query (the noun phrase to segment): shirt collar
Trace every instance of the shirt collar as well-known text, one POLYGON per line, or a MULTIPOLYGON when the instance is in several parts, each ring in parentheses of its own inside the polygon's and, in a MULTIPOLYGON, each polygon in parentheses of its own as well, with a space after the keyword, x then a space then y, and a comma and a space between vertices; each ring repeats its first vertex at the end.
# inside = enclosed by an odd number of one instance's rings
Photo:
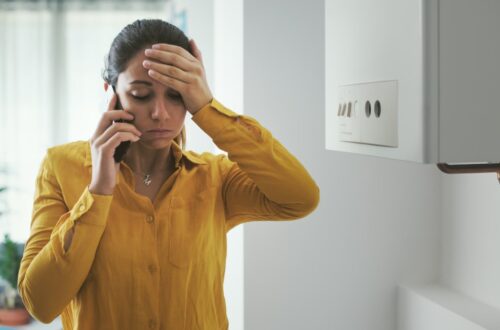
POLYGON ((178 167, 179 163, 182 158, 186 159, 195 164, 208 164, 205 160, 200 157, 193 154, 189 151, 182 150, 180 146, 177 144, 175 140, 173 140, 171 146, 172 149, 173 147, 173 152, 174 154, 176 167, 178 167))
MULTIPOLYGON (((208 164, 205 160, 200 157, 193 154, 189 151, 182 150, 180 146, 173 139, 171 146, 174 154, 176 166, 177 167, 179 166, 181 159, 187 160, 195 164, 208 164)), ((87 140, 85 146, 86 151, 85 160, 85 166, 91 166, 92 164, 90 144, 90 140, 87 140)))

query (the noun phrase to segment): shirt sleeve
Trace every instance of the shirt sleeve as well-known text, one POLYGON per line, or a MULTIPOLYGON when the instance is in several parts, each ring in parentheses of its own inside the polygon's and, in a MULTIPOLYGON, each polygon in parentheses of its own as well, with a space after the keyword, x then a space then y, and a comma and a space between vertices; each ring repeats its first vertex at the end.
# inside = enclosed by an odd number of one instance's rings
POLYGON ((221 166, 224 172, 222 195, 225 204, 226 218, 226 231, 241 223, 254 220, 290 220, 304 217, 312 212, 319 204, 320 194, 318 186, 304 167, 271 133, 252 117, 238 114, 225 107, 214 98, 211 102, 202 108, 192 116, 192 120, 206 133, 212 138, 214 143, 221 149, 227 152, 228 156, 221 157, 221 166))
POLYGON ((23 301, 28 311, 37 319, 45 323, 49 323, 58 316, 77 293, 88 274, 93 261, 97 247, 105 228, 107 216, 113 195, 98 195, 90 193, 87 186, 74 206, 70 210, 64 201, 62 192, 52 167, 50 148, 44 158, 37 174, 30 232, 21 262, 18 279, 18 288, 23 301), (74 234, 68 250, 64 250, 64 236, 74 227, 74 234))

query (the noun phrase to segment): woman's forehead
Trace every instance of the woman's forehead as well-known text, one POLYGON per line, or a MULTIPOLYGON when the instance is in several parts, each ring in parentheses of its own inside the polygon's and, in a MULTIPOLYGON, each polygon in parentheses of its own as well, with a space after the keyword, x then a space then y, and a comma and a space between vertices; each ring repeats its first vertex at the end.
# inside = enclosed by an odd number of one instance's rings
POLYGON ((135 56, 130 59, 125 70, 119 74, 118 80, 122 80, 119 82, 127 85, 137 80, 150 82, 152 86, 155 82, 148 74, 148 69, 144 68, 143 61, 147 59, 143 51, 139 51, 135 56))
POLYGON ((147 58, 147 57, 142 50, 136 54, 128 61, 127 66, 125 71, 128 71, 136 73, 142 72, 147 73, 147 69, 143 67, 143 61, 149 58, 147 58))

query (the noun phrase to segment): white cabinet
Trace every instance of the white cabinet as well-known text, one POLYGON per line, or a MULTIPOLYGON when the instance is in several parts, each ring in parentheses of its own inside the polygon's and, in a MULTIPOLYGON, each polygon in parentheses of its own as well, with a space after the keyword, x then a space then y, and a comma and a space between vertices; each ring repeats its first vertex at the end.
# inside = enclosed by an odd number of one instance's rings
POLYGON ((327 149, 423 163, 479 163, 500 161, 500 0, 325 0, 325 141, 327 149))

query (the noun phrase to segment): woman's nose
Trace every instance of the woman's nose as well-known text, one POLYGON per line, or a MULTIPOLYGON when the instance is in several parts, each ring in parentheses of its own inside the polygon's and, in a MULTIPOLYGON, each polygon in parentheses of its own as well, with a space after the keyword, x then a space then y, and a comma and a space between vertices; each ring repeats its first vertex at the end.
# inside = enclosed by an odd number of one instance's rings
POLYGON ((155 102, 153 111, 152 116, 153 119, 158 119, 162 121, 170 118, 169 109, 164 100, 160 98, 155 102))

